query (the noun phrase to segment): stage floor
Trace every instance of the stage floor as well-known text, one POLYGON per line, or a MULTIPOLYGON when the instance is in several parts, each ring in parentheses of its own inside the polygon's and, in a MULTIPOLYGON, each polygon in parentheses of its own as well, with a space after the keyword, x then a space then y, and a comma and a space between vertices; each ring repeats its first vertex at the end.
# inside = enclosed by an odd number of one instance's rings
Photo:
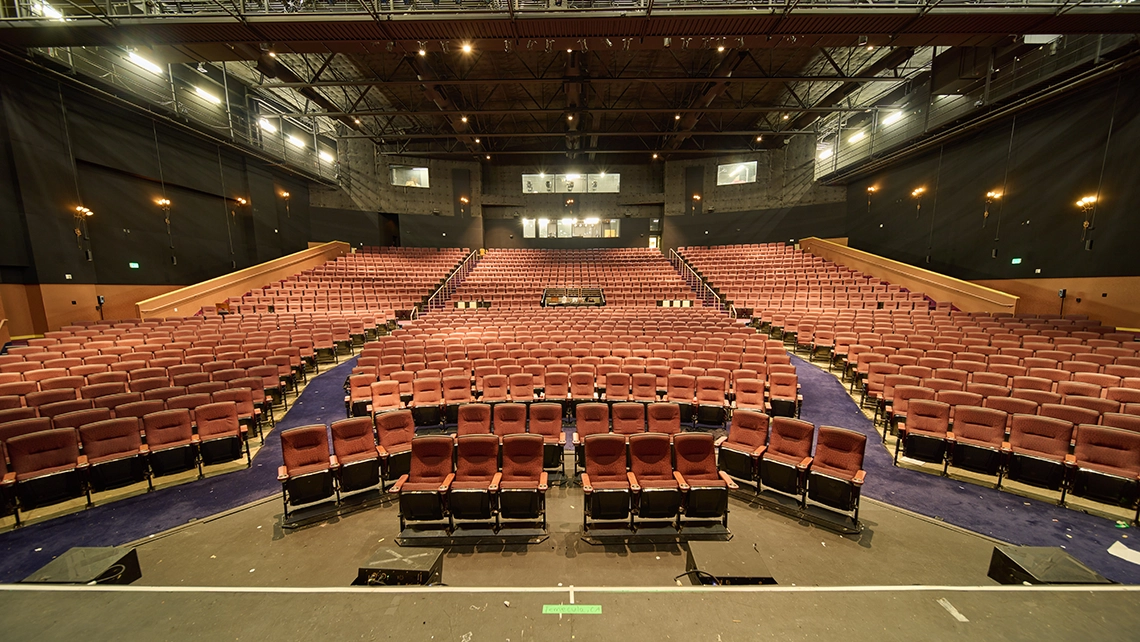
POLYGON ((777 635, 790 639, 908 640, 973 639, 1131 639, 1140 621, 1140 592, 1125 588, 1000 587, 985 575, 995 541, 879 502, 863 500, 863 533, 843 536, 736 499, 731 500, 732 541, 721 544, 734 554, 761 554, 778 587, 693 587, 685 577, 686 545, 595 546, 580 540, 581 489, 552 487, 548 498, 550 538, 538 545, 457 547, 445 554, 442 588, 350 588, 358 568, 377 548, 393 546, 397 531, 396 505, 378 505, 297 530, 282 530, 280 498, 260 502, 136 542, 143 578, 130 587, 61 587, 0 586, 0 604, 6 639, 279 639, 301 639, 327 635, 406 640, 537 640, 668 639, 748 640, 777 635), (543 614, 544 605, 600 605, 601 614, 543 614))

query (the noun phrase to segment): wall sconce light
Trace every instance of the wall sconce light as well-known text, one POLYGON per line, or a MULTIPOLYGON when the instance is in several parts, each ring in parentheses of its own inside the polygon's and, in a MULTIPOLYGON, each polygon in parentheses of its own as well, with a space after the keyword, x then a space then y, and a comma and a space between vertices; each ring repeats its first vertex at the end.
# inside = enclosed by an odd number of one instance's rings
POLYGON ((246 199, 242 197, 237 197, 235 200, 238 204, 243 206, 247 204, 248 203, 246 199))
POLYGON ((697 194, 693 194, 692 196, 692 200, 696 201, 700 201, 701 199, 701 195, 697 194))
POLYGON ((983 228, 985 227, 988 220, 990 204, 1002 198, 1003 193, 999 191, 990 191, 985 194, 985 206, 983 214, 983 228))
POLYGON ((922 197, 926 190, 926 187, 918 187, 913 190, 911 194, 912 198, 917 199, 916 208, 916 221, 919 217, 921 208, 922 197))
POLYGON ((871 212, 872 200, 873 194, 879 189, 875 186, 870 186, 866 188, 867 196, 867 211, 869 216, 871 212))
POLYGON ((291 219, 290 202, 291 194, 287 191, 282 191, 280 196, 284 199, 287 213, 287 218, 291 219))
POLYGON ((1092 221, 1091 217, 1098 199, 1098 195, 1089 195, 1082 198, 1076 202, 1076 206, 1081 209, 1084 219, 1082 226, 1083 228, 1081 240, 1085 240, 1088 232, 1092 226, 1092 221))
POLYGON ((85 230, 87 218, 93 216, 93 211, 81 205, 75 207, 74 216, 74 230, 77 242, 77 247, 82 250, 82 240, 88 237, 85 230))

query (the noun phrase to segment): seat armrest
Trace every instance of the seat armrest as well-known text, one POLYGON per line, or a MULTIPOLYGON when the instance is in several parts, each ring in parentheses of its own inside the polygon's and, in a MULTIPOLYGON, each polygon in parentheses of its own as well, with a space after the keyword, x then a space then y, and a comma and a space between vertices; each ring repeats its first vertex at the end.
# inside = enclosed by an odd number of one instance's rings
POLYGON ((408 475, 404 474, 394 483, 389 492, 394 493, 399 493, 402 487, 402 485, 408 481, 408 475))
POLYGON ((627 479, 630 485, 631 491, 636 492, 640 492, 640 487, 638 484, 636 477, 633 472, 627 472, 627 479))
POLYGON ((579 436, 577 431, 572 432, 572 442, 574 445, 578 445, 580 443, 579 436))
POLYGON ((76 468, 88 468, 88 459, 86 455, 80 455, 77 457, 76 468))
POLYGON ((149 452, 149 448, 147 444, 140 444, 140 453, 144 454, 148 454, 149 452))
POLYGON ((501 472, 496 472, 491 481, 489 488, 489 492, 497 492, 499 486, 501 482, 502 474, 501 472))
POLYGON ((583 472, 581 476, 583 492, 587 494, 592 493, 593 490, 588 474, 583 472))
POLYGON ((387 458, 389 455, 384 446, 380 445, 376 445, 377 454, 382 458, 387 458))
POLYGON ((956 438, 953 433, 952 431, 947 431, 946 435, 944 439, 951 444, 956 443, 956 438))
POLYGON ((566 437, 565 433, 560 431, 558 442, 560 446, 565 446, 566 442, 566 437))
POLYGON ((853 484, 857 486, 861 486, 864 482, 865 478, 865 470, 860 469, 855 475, 853 479, 853 484))
POLYGON ((346 402, 350 402, 351 398, 350 395, 345 395, 344 400, 346 402))
POLYGON ((283 465, 278 467, 278 475, 277 479, 281 482, 288 481, 289 477, 288 471, 286 466, 283 465))
POLYGON ((191 436, 191 443, 198 444, 201 440, 199 435, 195 434, 191 436))
POLYGON ((728 488, 732 490, 737 490, 740 488, 736 483, 727 473, 723 471, 719 471, 719 475, 723 481, 727 484, 728 488))
POLYGON ((689 490, 689 486, 685 480, 682 474, 678 471, 674 471, 674 477, 678 484, 679 484, 680 490, 685 491, 689 490))
POLYGON ((453 481, 455 476, 454 473, 449 473, 445 479, 440 485, 438 490, 441 494, 445 493, 449 490, 450 486, 453 481))
POLYGON ((797 470, 803 471, 809 468, 814 458, 810 457, 806 457, 797 464, 797 470))
POLYGON ((329 462, 330 460, 330 468, 335 470, 339 468, 339 461, 336 455, 330 455, 329 462))
POLYGON ((544 492, 549 488, 548 479, 548 474, 545 470, 540 474, 539 489, 540 491, 544 492))
POLYGON ((714 442, 714 446, 718 448, 726 441, 728 437, 727 435, 725 435, 718 437, 714 442))
POLYGON ((1064 465, 1071 467, 1076 467, 1077 463, 1075 457, 1075 455, 1071 454, 1066 454, 1064 461, 1064 465))
POLYGON ((752 454, 752 459, 758 459, 763 456, 766 451, 766 446, 759 446, 752 454))
POLYGON ((1002 442, 1001 452, 1007 454, 1012 453, 1012 447, 1008 441, 1002 442))

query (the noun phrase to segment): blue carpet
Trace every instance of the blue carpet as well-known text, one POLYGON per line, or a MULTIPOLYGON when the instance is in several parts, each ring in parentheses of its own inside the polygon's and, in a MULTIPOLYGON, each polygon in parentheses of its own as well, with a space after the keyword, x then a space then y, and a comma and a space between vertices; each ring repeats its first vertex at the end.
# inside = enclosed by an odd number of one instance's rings
POLYGON ((297 426, 332 422, 344 418, 343 383, 356 361, 355 357, 311 378, 300 396, 292 401, 288 412, 272 431, 265 434, 265 443, 256 455, 250 468, 147 493, 0 534, 0 582, 18 582, 72 546, 116 546, 279 493, 280 485, 275 476, 282 460, 279 432, 297 426))
POLYGON ((932 474, 892 466, 892 454, 883 444, 871 421, 862 414, 841 383, 831 374, 797 357, 793 357, 804 399, 800 418, 818 425, 829 425, 857 430, 867 435, 868 445, 865 461, 866 479, 863 495, 1014 544, 1040 546, 1060 546, 1082 562, 1112 580, 1131 584, 1140 583, 1140 567, 1108 554, 1105 550, 1116 541, 1140 550, 1140 537, 1135 529, 1117 529, 1114 521, 1005 492, 932 474))

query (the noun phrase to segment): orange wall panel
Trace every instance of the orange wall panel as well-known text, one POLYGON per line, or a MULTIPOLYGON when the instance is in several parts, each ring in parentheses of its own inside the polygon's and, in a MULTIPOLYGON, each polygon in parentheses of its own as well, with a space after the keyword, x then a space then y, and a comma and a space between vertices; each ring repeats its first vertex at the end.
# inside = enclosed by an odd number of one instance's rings
POLYGON ((1082 314, 1101 321, 1105 324, 1125 328, 1140 328, 1140 277, 1089 277, 1085 278, 1045 278, 1023 279, 980 280, 973 283, 1015 294, 1019 297, 1018 312, 1032 314, 1058 314, 1061 310, 1061 300, 1057 294, 1060 289, 1067 289, 1064 305, 1064 314, 1082 314))

